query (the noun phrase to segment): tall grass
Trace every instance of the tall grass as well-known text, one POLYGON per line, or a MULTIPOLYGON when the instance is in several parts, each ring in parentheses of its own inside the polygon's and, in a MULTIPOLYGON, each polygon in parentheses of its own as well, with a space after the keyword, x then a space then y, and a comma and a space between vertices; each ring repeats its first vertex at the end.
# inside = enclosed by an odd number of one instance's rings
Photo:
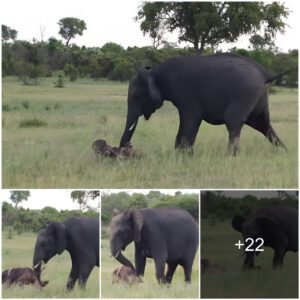
POLYGON ((230 219, 226 222, 218 222, 215 226, 211 226, 209 220, 202 220, 201 225, 201 258, 209 258, 213 263, 226 268, 227 272, 205 273, 201 276, 201 297, 206 298, 298 298, 298 253, 290 252, 287 253, 282 268, 275 270, 272 268, 273 250, 266 247, 264 252, 259 255, 256 260, 256 265, 262 268, 254 271, 242 271, 243 258, 242 250, 238 250, 234 245, 240 239, 242 239, 241 235, 232 228, 230 224, 230 219))
POLYGON ((270 108, 273 127, 290 151, 274 148, 261 134, 246 126, 242 129, 241 144, 241 151, 238 157, 227 157, 227 144, 228 136, 225 126, 213 126, 202 123, 194 148, 194 155, 182 154, 174 150, 174 143, 179 124, 177 109, 168 102, 152 116, 148 123, 141 118, 132 140, 135 149, 141 154, 141 158, 128 161, 122 161, 107 159, 96 159, 91 147, 93 140, 105 138, 110 145, 118 145, 125 125, 127 106, 126 101, 128 84, 105 81, 98 82, 83 80, 70 83, 63 89, 54 89, 51 80, 44 80, 40 86, 26 86, 11 78, 4 78, 3 85, 3 141, 3 187, 8 188, 72 188, 76 187, 97 188, 208 188, 288 188, 296 187, 298 182, 297 159, 298 152, 297 143, 297 90, 283 90, 270 97, 270 108), (21 120, 29 120, 35 117, 47 123, 47 127, 31 128, 18 128, 21 120), (24 102, 28 103, 28 108, 22 107, 24 102))
MULTIPOLYGON (((105 239, 102 239, 101 257, 101 294, 102 298, 199 298, 199 263, 198 261, 199 257, 197 253, 194 263, 192 275, 192 283, 187 285, 184 281, 184 275, 182 267, 177 268, 172 281, 171 285, 158 285, 155 275, 155 268, 153 259, 147 259, 145 271, 145 275, 143 278, 143 283, 136 284, 131 286, 124 284, 112 284, 112 274, 113 270, 121 266, 113 257, 112 259, 109 249, 109 241, 105 239)), ((132 244, 126 248, 125 254, 130 261, 134 262, 134 248, 132 244)))
MULTIPOLYGON (((46 268, 42 273, 41 278, 43 280, 49 280, 48 285, 41 289, 37 289, 32 286, 25 286, 23 287, 15 286, 8 288, 2 288, 2 297, 5 298, 99 298, 99 288, 100 284, 99 277, 99 268, 95 267, 92 272, 87 282, 86 291, 82 290, 76 285, 73 291, 66 291, 66 285, 69 273, 71 269, 71 259, 68 252, 64 251, 60 256, 55 256, 47 263, 46 268)), ((7 239, 7 232, 2 232, 2 270, 9 269, 15 267, 32 267, 32 263, 35 243, 36 239, 36 235, 29 233, 25 233, 21 235, 13 234, 13 239, 7 239)))

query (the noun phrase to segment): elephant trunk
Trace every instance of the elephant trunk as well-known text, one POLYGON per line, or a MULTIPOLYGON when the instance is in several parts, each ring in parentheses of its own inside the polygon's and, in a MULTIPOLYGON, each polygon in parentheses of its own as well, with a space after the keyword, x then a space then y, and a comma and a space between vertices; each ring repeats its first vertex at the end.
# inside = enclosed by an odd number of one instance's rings
POLYGON ((125 266, 126 266, 134 270, 135 270, 135 269, 132 263, 124 256, 123 255, 121 252, 122 251, 119 251, 116 256, 114 256, 117 260, 118 261, 125 266))
POLYGON ((33 269, 38 279, 39 281, 40 279, 41 271, 41 267, 43 258, 42 257, 37 249, 35 249, 33 260, 33 269))
POLYGON ((126 144, 130 142, 131 139, 137 125, 140 114, 133 112, 130 110, 128 110, 127 119, 125 129, 122 136, 120 143, 120 147, 122 147, 126 146, 126 144))
POLYGON ((134 271, 135 269, 132 263, 123 255, 121 251, 121 247, 117 247, 113 244, 115 243, 111 241, 111 243, 110 247, 112 256, 123 265, 132 268, 134 271))
POLYGON ((33 269, 36 275, 38 280, 40 281, 41 271, 41 267, 42 263, 41 261, 35 264, 33 264, 33 269))

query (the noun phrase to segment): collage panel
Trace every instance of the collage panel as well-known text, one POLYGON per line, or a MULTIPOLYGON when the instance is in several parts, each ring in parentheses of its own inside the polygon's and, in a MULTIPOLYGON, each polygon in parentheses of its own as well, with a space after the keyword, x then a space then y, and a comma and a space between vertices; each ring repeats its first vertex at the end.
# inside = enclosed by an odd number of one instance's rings
POLYGON ((209 190, 201 192, 201 298, 298 298, 299 283, 298 258, 298 190, 281 191, 269 190, 223 190, 216 191, 209 190))
POLYGON ((199 190, 103 190, 101 198, 101 298, 199 298, 199 190))
POLYGON ((99 263, 99 241, 100 237, 99 226, 100 191, 64 190, 2 190, 0 194, 2 207, 2 298, 99 298, 100 288, 99 263))

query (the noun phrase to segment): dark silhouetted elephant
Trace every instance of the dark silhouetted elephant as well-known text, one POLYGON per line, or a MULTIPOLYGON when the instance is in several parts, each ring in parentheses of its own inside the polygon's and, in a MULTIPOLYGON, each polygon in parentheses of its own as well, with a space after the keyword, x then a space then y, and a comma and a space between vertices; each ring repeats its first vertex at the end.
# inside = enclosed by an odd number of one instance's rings
MULTIPOLYGON (((274 251, 273 265, 274 267, 282 265, 284 257, 287 251, 298 251, 298 209, 284 206, 274 206, 276 207, 264 208, 259 209, 252 217, 247 220, 241 216, 235 216, 232 220, 232 225, 235 230, 242 233, 244 240, 251 238, 254 242, 251 248, 254 250, 261 244, 261 241, 255 242, 258 238, 262 238, 266 247, 271 247, 274 251)), ((260 252, 254 251, 245 251, 244 269, 255 268, 254 259, 260 252)), ((250 246, 251 240, 248 240, 248 243, 245 243, 245 247, 250 246)))
POLYGON ((87 280, 94 266, 99 266, 99 219, 95 218, 79 217, 74 217, 62 222, 52 222, 48 224, 46 228, 41 230, 38 235, 35 247, 33 262, 34 269, 39 277, 42 261, 46 263, 54 256, 62 253, 65 249, 69 252, 72 262, 72 267, 67 284, 67 289, 73 289, 77 279, 80 287, 84 288, 87 280))
POLYGON ((273 145, 285 147, 274 131, 270 123, 268 100, 268 88, 266 84, 283 76, 286 72, 275 76, 270 74, 252 59, 232 54, 218 54, 210 56, 191 56, 171 58, 152 68, 146 68, 138 72, 130 81, 128 92, 128 105, 126 125, 119 146, 124 146, 130 141, 138 122, 139 117, 143 115, 147 121, 153 112, 162 106, 164 100, 171 101, 178 110, 180 122, 175 144, 175 148, 188 148, 193 145, 202 120, 214 125, 225 124, 229 133, 229 152, 234 155, 238 152, 240 133, 244 123, 264 134, 273 145))
POLYGON ((140 209, 128 210, 113 217, 110 228, 111 232, 110 247, 112 255, 122 264, 135 270, 137 276, 143 276, 146 263, 146 258, 153 258, 156 270, 156 276, 159 283, 171 283, 174 272, 179 264, 183 267, 185 276, 185 281, 190 283, 193 262, 198 248, 199 236, 199 226, 188 212, 180 209, 170 208, 160 208, 154 209, 146 208, 140 209), (129 260, 122 255, 121 251, 125 250, 126 246, 134 241, 135 247, 135 268, 129 260), (169 265, 166 275, 164 274, 165 264, 169 265))

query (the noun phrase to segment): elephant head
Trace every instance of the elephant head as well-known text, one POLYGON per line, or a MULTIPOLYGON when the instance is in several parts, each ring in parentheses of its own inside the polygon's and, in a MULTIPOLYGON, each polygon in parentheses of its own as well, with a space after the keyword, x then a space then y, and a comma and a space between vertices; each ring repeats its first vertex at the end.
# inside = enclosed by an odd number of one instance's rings
POLYGON ((133 241, 137 243, 141 241, 141 231, 143 224, 143 217, 141 213, 137 210, 129 210, 114 216, 111 222, 110 229, 110 235, 111 233, 110 242, 110 248, 112 256, 116 258, 123 265, 134 269, 134 267, 128 259, 122 255, 121 251, 126 249, 124 248, 133 241))
POLYGON ((34 252, 33 263, 33 268, 39 279, 40 279, 41 268, 42 260, 46 263, 54 256, 57 254, 60 254, 66 249, 67 245, 66 229, 64 224, 59 222, 50 222, 45 229, 40 230, 37 239, 34 252))
MULTIPOLYGON (((284 235, 281 228, 280 223, 276 219, 269 216, 258 216, 247 221, 243 216, 235 216, 232 220, 232 227, 237 231, 242 233, 245 243, 244 248, 248 247, 251 241, 246 242, 246 238, 252 238, 254 242, 251 248, 254 249, 261 243, 255 241, 258 238, 262 238, 265 246, 272 246, 275 240, 281 239, 281 238, 285 239, 284 235)), ((253 251, 245 251, 245 258, 243 268, 246 269, 254 269, 255 267, 254 260, 255 256, 259 254, 259 252, 253 251)))
POLYGON ((130 141, 133 134, 137 125, 139 117, 143 115, 147 121, 153 112, 157 109, 161 107, 163 103, 163 97, 156 83, 153 75, 151 69, 145 68, 132 78, 129 84, 127 104, 128 105, 127 112, 127 119, 124 132, 121 139, 120 143, 120 147, 124 147, 130 141))

